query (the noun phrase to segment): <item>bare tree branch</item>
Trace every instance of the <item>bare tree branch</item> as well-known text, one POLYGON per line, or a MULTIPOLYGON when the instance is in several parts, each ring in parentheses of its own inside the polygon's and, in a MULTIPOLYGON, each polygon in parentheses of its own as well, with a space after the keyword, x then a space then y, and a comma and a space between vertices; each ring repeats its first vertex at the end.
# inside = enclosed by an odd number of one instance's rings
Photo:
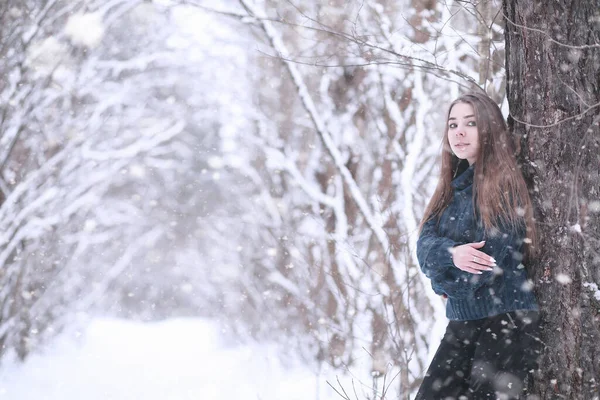
MULTIPOLYGON (((457 70, 450 69, 430 61, 417 57, 399 53, 390 48, 383 47, 379 44, 373 43, 363 39, 358 35, 337 31, 304 14, 305 17, 316 23, 326 28, 320 28, 302 25, 279 19, 257 16, 249 12, 247 16, 231 11, 225 11, 202 6, 187 0, 180 0, 180 3, 194 5, 206 11, 238 19, 243 23, 254 24, 261 22, 273 22, 303 29, 311 30, 345 39, 347 41, 372 50, 377 50, 407 61, 405 63, 399 62, 395 62, 397 66, 416 68, 428 71, 436 71, 441 73, 455 76, 465 81, 474 86, 478 86, 476 80, 469 76, 457 70)), ((375 58, 375 54, 370 53, 367 58, 375 58)), ((288 59, 285 61, 298 62, 298 60, 292 60, 288 59)), ((343 64, 343 66, 352 66, 353 64, 343 64)))

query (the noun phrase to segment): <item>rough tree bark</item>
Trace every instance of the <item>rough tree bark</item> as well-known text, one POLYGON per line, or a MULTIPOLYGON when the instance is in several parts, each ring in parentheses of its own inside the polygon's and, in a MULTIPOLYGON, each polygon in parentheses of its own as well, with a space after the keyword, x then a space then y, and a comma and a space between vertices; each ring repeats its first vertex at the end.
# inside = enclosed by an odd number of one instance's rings
POLYGON ((596 285, 600 284, 600 0, 562 0, 556 1, 536 0, 528 1, 504 0, 506 46, 507 90, 510 111, 509 124, 514 134, 520 139, 523 167, 532 191, 541 241, 541 256, 534 268, 533 276, 546 325, 542 338, 546 346, 541 361, 541 368, 534 382, 534 392, 541 399, 597 399, 600 392, 600 294, 596 285))

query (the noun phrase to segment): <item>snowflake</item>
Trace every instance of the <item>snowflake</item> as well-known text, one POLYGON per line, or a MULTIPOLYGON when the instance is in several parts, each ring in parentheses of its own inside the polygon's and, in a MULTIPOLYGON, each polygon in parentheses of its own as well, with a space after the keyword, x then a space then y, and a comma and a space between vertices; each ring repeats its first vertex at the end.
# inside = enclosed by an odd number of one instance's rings
POLYGON ((105 29, 102 20, 102 15, 98 13, 80 13, 70 16, 64 28, 64 32, 74 44, 90 48, 95 47, 100 43, 104 35, 105 29))

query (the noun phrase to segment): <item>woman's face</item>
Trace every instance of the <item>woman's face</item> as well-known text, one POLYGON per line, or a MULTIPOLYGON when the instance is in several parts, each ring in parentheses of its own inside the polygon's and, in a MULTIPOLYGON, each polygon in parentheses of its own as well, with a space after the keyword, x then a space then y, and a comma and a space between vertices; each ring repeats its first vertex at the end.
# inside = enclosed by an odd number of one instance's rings
POLYGON ((451 108, 448 122, 448 139, 452 152, 460 159, 465 159, 472 165, 476 161, 479 150, 479 136, 473 108, 470 104, 462 103, 457 103, 451 108))

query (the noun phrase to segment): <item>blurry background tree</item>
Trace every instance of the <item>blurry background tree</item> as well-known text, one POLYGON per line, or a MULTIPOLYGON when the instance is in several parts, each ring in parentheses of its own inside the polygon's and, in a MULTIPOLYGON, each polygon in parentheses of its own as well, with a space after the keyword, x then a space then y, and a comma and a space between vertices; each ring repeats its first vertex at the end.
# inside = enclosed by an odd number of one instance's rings
POLYGON ((252 156, 242 170, 254 180, 254 210, 247 222, 248 236, 239 235, 240 260, 244 276, 223 307, 232 330, 250 331, 251 335, 298 344, 288 349, 355 375, 361 390, 376 398, 392 384, 394 392, 406 399, 417 386, 427 363, 435 323, 444 323, 443 307, 419 272, 412 248, 420 215, 436 180, 435 160, 438 155, 446 104, 462 90, 484 87, 496 98, 502 99, 502 27, 495 24, 499 4, 487 3, 485 10, 463 3, 410 1, 309 3, 240 1, 241 11, 227 6, 213 11, 250 25, 257 39, 258 51, 267 55, 256 59, 261 68, 257 77, 256 126, 252 135, 240 131, 237 140, 252 156), (481 34, 486 38, 492 57, 481 61, 478 52, 481 34))
POLYGON ((352 2, 198 1, 111 1, 11 0, 0 14, 1 87, 2 203, 0 207, 2 270, 0 333, 4 351, 16 351, 21 357, 73 319, 76 311, 148 320, 179 315, 198 315, 219 318, 227 332, 239 339, 275 340, 318 367, 329 365, 355 377, 362 391, 375 398, 385 390, 406 399, 417 386, 426 367, 431 346, 437 346, 434 325, 445 324, 443 306, 420 273, 413 252, 418 222, 437 177, 436 165, 447 104, 462 91, 483 88, 501 103, 504 97, 504 41, 499 2, 389 0, 352 2))
POLYGON ((203 255, 212 252, 214 235, 207 235, 223 207, 234 201, 228 191, 233 189, 234 181, 217 184, 219 160, 221 133, 237 123, 219 109, 233 97, 243 101, 242 90, 221 86, 237 73, 235 66, 243 61, 243 37, 228 47, 208 43, 183 9, 137 1, 37 1, 4 3, 1 16, 1 116, 0 124, 2 203, 0 210, 1 303, 0 336, 3 351, 16 351, 23 359, 33 347, 73 319, 76 311, 98 312, 145 319, 177 315, 209 314, 210 305, 217 302, 217 292, 203 284, 212 266, 203 255), (227 62, 233 67, 219 70, 217 64, 227 62))

